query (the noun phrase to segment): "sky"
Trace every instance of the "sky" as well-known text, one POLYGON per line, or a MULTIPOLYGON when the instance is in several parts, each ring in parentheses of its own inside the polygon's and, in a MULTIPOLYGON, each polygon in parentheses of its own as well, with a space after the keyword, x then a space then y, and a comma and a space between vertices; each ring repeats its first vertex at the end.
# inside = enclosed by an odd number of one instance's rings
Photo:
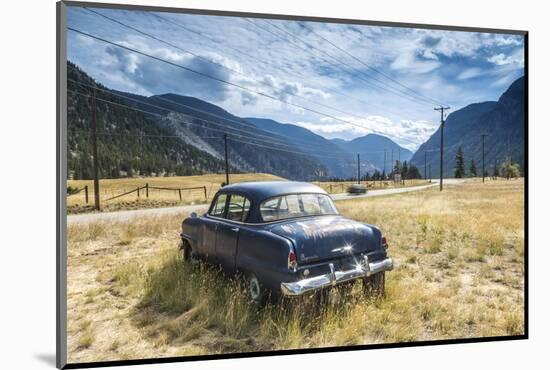
POLYGON ((440 117, 433 107, 448 104, 452 111, 473 103, 498 99, 513 81, 524 74, 524 36, 514 35, 343 24, 262 19, 76 7, 70 6, 66 26, 143 53, 143 55, 71 30, 67 31, 67 57, 99 82, 110 88, 142 95, 173 93, 196 97, 217 105, 238 116, 268 118, 281 122, 299 125, 327 138, 340 138, 348 140, 371 133, 382 134, 413 151, 437 129, 440 117))

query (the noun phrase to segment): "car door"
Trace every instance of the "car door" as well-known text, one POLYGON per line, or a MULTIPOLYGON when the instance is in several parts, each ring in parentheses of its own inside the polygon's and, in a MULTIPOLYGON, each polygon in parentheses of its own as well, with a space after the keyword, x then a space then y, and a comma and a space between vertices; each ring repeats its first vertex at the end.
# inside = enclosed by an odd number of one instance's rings
POLYGON ((231 273, 235 273, 236 258, 238 250, 238 241, 240 229, 247 218, 250 210, 250 201, 244 196, 237 194, 230 194, 227 206, 227 210, 223 220, 220 220, 217 231, 216 240, 216 247, 215 252, 217 260, 226 272, 231 273))
POLYGON ((203 217, 203 237, 200 253, 208 259, 213 262, 217 261, 215 249, 218 229, 221 220, 225 215, 228 198, 228 194, 219 194, 216 198, 206 217, 203 217))

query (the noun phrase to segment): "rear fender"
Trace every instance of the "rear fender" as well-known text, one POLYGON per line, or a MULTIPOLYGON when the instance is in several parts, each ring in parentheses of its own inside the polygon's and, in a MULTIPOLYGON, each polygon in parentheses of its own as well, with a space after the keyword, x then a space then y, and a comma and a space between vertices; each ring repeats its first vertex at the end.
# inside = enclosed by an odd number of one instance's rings
POLYGON ((236 265, 238 270, 246 273, 251 272, 255 274, 265 287, 274 291, 279 291, 281 282, 297 279, 297 273, 288 268, 288 255, 290 250, 294 248, 290 240, 267 231, 259 230, 250 230, 241 228, 239 238, 236 265))

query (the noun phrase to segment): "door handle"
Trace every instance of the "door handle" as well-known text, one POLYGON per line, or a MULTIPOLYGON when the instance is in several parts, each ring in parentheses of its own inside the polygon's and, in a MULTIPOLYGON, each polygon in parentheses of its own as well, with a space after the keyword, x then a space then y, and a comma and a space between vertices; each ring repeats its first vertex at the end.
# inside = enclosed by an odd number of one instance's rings
POLYGON ((232 231, 237 232, 239 231, 239 228, 237 227, 233 227, 235 228, 231 228, 232 231))

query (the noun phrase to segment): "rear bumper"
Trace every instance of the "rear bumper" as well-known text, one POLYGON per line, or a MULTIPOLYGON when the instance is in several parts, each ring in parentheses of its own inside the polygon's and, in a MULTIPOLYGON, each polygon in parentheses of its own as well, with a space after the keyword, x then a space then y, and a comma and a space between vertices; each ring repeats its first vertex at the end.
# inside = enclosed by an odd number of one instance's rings
POLYGON ((309 278, 293 282, 281 283, 281 290, 283 295, 288 296, 298 296, 308 292, 325 288, 356 279, 370 276, 379 272, 388 271, 393 269, 393 262, 391 258, 387 258, 376 262, 369 262, 367 256, 365 256, 361 264, 354 269, 341 271, 335 271, 334 267, 332 263, 329 263, 330 273, 309 278))

